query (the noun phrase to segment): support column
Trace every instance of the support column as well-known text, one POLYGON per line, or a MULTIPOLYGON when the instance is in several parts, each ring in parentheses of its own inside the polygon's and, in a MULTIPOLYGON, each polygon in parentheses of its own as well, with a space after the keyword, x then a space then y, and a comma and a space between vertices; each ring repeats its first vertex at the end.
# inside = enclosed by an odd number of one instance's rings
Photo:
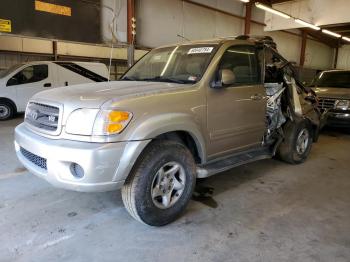
POLYGON ((135 18, 135 4, 134 0, 127 0, 127 40, 128 44, 132 44, 134 37, 132 33, 133 30, 132 25, 132 19, 135 18))
POLYGON ((339 47, 336 47, 335 52, 334 62, 333 67, 335 70, 337 67, 338 57, 339 51, 339 47))
POLYGON ((307 38, 307 34, 305 30, 302 30, 302 41, 301 45, 300 60, 299 66, 302 67, 304 66, 305 60, 305 54, 307 38))
POLYGON ((53 57, 54 61, 57 61, 58 60, 57 45, 57 41, 53 41, 52 43, 53 51, 53 57))
POLYGON ((249 35, 250 33, 251 19, 252 3, 253 2, 249 2, 245 4, 246 9, 245 18, 245 22, 244 33, 245 35, 249 35))
POLYGON ((135 1, 133 0, 127 0, 127 32, 128 52, 128 67, 131 67, 134 63, 134 41, 135 36, 133 33, 133 29, 132 24, 133 24, 132 20, 135 19, 135 1))

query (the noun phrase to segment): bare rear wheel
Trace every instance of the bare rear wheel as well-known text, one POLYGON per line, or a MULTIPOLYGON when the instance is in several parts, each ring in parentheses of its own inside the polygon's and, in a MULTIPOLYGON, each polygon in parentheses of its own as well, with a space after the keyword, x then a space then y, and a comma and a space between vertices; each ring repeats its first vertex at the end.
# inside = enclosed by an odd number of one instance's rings
POLYGON ((284 140, 279 147, 277 152, 277 156, 282 160, 289 163, 294 164, 298 164, 304 162, 307 158, 311 150, 312 142, 313 142, 311 125, 307 121, 301 120, 292 122, 290 121, 285 124, 283 128, 285 137, 284 136, 284 140))

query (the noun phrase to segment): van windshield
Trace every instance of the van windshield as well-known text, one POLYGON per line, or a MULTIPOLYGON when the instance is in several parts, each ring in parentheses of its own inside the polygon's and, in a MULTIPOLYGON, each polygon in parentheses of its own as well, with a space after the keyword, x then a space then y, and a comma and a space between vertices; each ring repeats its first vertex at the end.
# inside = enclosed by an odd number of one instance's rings
POLYGON ((155 49, 151 51, 132 67, 120 80, 125 81, 147 81, 162 82, 187 83, 196 83, 201 79, 210 61, 216 50, 217 45, 209 44, 208 45, 202 44, 198 45, 184 45, 155 49))
POLYGON ((311 85, 314 86, 318 87, 339 88, 350 88, 350 71, 332 71, 328 72, 323 72, 318 75, 315 79, 311 85))
POLYGON ((8 75, 22 66, 24 64, 18 64, 14 65, 7 69, 2 71, 0 71, 0 78, 2 78, 8 75))

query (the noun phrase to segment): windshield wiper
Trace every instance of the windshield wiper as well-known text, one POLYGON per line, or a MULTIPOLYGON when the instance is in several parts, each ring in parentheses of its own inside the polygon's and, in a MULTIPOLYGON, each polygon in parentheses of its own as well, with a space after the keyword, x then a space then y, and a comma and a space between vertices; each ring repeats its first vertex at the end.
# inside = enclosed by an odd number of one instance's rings
POLYGON ((121 79, 119 80, 124 81, 140 81, 140 79, 133 77, 128 77, 126 76, 121 79))
POLYGON ((192 82, 193 81, 188 82, 190 81, 182 80, 178 79, 169 77, 164 77, 156 76, 158 77, 150 78, 145 78, 140 80, 144 81, 148 81, 161 82, 169 82, 183 84, 192 82))

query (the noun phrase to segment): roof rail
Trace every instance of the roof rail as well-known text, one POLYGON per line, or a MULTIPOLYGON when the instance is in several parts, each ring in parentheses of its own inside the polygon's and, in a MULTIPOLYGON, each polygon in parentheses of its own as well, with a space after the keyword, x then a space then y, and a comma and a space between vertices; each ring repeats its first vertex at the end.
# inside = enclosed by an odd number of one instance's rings
POLYGON ((275 49, 277 49, 277 45, 274 41, 272 37, 268 36, 264 36, 248 35, 240 35, 235 38, 238 40, 251 40, 255 42, 264 44, 271 47, 275 49))

